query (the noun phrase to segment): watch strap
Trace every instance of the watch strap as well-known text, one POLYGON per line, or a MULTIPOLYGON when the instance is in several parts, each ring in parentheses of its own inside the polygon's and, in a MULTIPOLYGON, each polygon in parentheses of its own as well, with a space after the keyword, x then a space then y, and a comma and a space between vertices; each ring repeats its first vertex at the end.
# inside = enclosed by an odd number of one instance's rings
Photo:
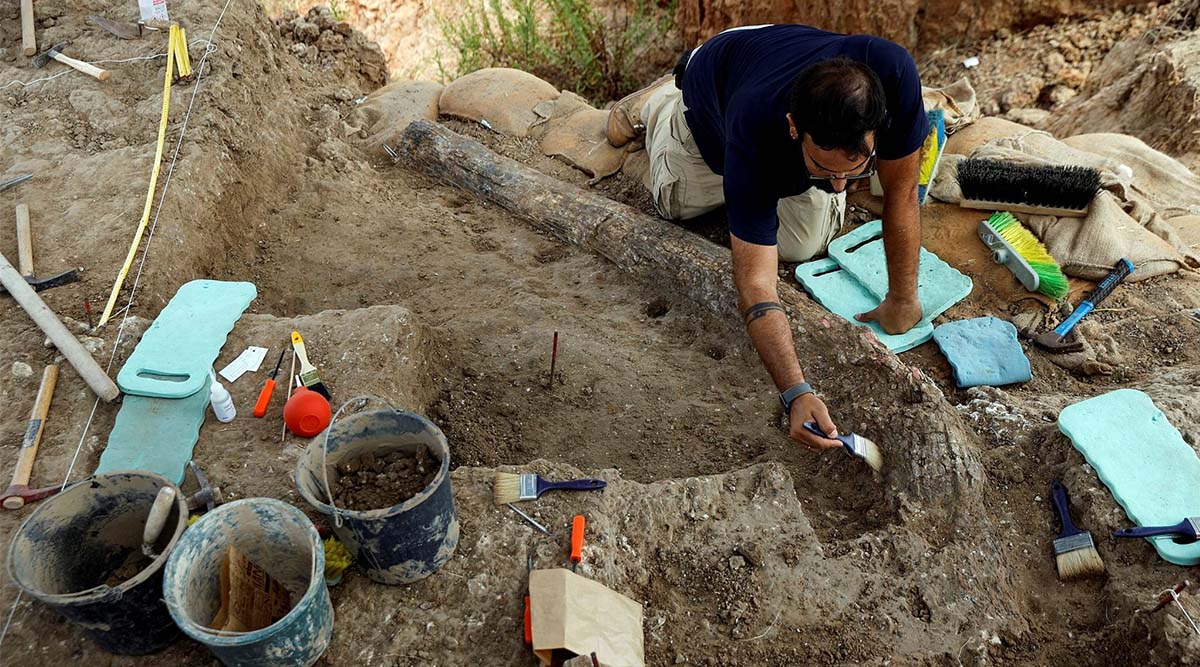
POLYGON ((786 389, 779 395, 780 401, 786 411, 790 411, 790 407, 796 398, 808 393, 815 393, 810 384, 806 382, 802 382, 794 385, 786 389))

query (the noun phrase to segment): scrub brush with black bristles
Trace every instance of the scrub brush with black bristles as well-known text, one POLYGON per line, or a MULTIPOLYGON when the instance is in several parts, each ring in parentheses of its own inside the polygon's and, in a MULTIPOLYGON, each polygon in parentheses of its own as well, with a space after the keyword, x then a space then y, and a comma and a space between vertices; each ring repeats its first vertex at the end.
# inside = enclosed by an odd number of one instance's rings
POLYGON ((958 163, 957 176, 962 195, 960 206, 974 209, 997 210, 1064 217, 1081 217, 1086 215, 1089 205, 1100 189, 1100 172, 1092 167, 1049 165, 1027 165, 982 158, 969 158, 958 163))
POLYGON ((1042 293, 1058 301, 1066 297, 1069 290, 1068 279, 1044 245, 1009 212, 997 212, 979 223, 977 230, 979 237, 992 251, 996 263, 1005 264, 1026 289, 1042 293))

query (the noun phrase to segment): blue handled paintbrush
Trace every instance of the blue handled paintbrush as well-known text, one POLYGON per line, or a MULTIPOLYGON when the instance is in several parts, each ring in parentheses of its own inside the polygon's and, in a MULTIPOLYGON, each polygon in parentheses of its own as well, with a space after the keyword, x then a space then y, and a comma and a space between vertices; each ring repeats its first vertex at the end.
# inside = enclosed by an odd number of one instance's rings
POLYGON ((603 480, 591 479, 585 479, 560 482, 549 482, 534 474, 515 474, 495 473, 494 492, 495 503, 499 505, 504 504, 536 499, 546 492, 553 490, 574 490, 578 491, 597 490, 605 488, 607 483, 603 480))

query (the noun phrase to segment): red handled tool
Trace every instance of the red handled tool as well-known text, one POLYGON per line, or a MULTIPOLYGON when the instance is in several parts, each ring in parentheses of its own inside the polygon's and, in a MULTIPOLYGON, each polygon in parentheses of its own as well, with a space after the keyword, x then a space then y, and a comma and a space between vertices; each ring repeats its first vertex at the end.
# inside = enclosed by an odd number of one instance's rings
POLYGON ((286 348, 281 349, 279 358, 275 367, 269 378, 265 382, 264 386, 259 395, 253 412, 254 416, 260 418, 265 416, 267 408, 276 386, 276 380, 286 348))
MULTIPOLYGON (((531 597, 527 589, 524 599, 525 606, 524 609, 524 642, 528 645, 532 645, 532 630, 531 607, 531 597)), ((531 573, 533 568, 533 557, 531 553, 527 559, 528 573, 531 573)))
POLYGON ((585 519, 583 515, 576 515, 573 520, 571 540, 571 550, 570 559, 572 562, 572 572, 576 571, 578 564, 581 562, 585 528, 585 519))

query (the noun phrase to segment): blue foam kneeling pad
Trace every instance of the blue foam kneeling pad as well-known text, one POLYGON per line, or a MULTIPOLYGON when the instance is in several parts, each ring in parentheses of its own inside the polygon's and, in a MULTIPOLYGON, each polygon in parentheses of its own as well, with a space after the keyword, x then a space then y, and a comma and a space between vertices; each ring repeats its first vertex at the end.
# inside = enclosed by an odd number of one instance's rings
MULTIPOLYGON (((889 287, 887 267, 882 236, 882 222, 877 220, 866 224, 834 240, 829 246, 828 255, 881 301, 886 295, 889 287)), ((973 288, 972 280, 923 247, 919 255, 918 284, 918 297, 924 312, 925 322, 930 322, 969 294, 973 288)))
POLYGON ((106 446, 95 472, 102 473, 117 470, 143 470, 158 473, 177 484, 183 481, 185 466, 190 459, 208 408, 210 379, 206 375, 201 390, 185 398, 173 399, 128 395, 124 397, 106 446))
MULTIPOLYGON (((1139 526, 1175 525, 1187 517, 1200 517, 1200 459, 1162 412, 1144 392, 1130 389, 1121 389, 1071 405, 1060 412, 1058 427, 1082 454, 1134 523, 1139 526)), ((1200 563, 1200 542, 1181 545, 1168 536, 1148 538, 1163 559, 1175 564, 1189 566, 1200 563)))
POLYGON ((869 327, 880 341, 893 352, 898 353, 908 350, 930 339, 934 332, 933 326, 924 321, 905 334, 889 335, 876 323, 863 323, 856 320, 855 315, 869 311, 878 306, 880 301, 833 260, 826 258, 808 262, 797 266, 795 273, 797 279, 808 293, 823 307, 854 325, 869 327))
POLYGON ((256 296, 256 287, 253 283, 206 280, 193 280, 183 285, 146 331, 117 376, 117 383, 124 393, 142 396, 168 398, 185 398, 208 386, 210 370, 235 323, 256 296))
POLYGON ((999 386, 1029 381, 1032 377, 1030 363, 1018 341, 1016 326, 1008 322, 991 316, 950 322, 937 326, 933 332, 933 338, 953 368, 956 382, 960 388, 980 386, 999 386))

